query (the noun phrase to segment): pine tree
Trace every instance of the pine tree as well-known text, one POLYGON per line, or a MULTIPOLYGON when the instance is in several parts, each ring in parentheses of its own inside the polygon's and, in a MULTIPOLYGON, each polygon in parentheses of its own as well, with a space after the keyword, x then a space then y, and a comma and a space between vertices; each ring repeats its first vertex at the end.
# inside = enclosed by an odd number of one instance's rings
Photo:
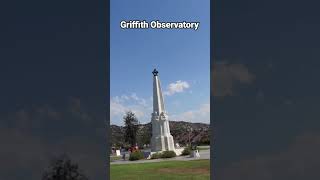
POLYGON ((137 136, 138 126, 139 124, 137 118, 136 118, 134 113, 130 111, 128 111, 123 118, 124 119, 125 129, 125 135, 124 133, 125 142, 129 143, 131 146, 135 146, 137 141, 137 136))

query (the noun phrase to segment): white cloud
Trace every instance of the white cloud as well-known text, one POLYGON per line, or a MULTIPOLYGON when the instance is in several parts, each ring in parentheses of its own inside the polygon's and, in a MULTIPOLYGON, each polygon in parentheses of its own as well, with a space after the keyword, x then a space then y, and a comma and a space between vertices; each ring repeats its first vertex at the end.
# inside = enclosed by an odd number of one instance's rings
POLYGON ((192 110, 187 111, 180 114, 174 115, 168 118, 171 120, 178 121, 194 122, 208 123, 209 125, 210 121, 210 104, 208 103, 204 103, 206 104, 202 104, 198 109, 192 110))
POLYGON ((168 96, 172 95, 176 93, 180 93, 185 91, 183 90, 190 88, 190 86, 188 82, 179 80, 174 83, 170 83, 167 89, 164 93, 164 95, 168 95, 168 96))
POLYGON ((112 101, 117 103, 119 104, 131 102, 132 103, 137 103, 144 106, 147 106, 147 103, 145 99, 143 98, 138 97, 136 93, 132 93, 132 94, 128 96, 129 95, 125 95, 125 94, 120 96, 116 96, 111 99, 112 101))
POLYGON ((138 97, 136 93, 132 93, 131 95, 126 95, 116 96, 110 99, 110 112, 111 124, 123 125, 122 119, 124 115, 127 111, 131 111, 135 113, 136 116, 141 123, 144 123, 148 121, 149 116, 151 113, 152 108, 147 108, 151 106, 151 102, 153 101, 148 101, 144 98, 138 97))

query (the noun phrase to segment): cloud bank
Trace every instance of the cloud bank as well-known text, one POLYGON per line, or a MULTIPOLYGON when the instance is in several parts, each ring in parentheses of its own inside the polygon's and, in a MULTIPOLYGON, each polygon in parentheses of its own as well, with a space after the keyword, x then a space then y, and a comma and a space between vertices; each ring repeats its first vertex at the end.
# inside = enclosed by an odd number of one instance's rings
POLYGON ((124 95, 112 97, 110 101, 110 112, 111 124, 122 125, 123 120, 122 119, 124 115, 127 111, 131 111, 135 113, 136 117, 138 118, 141 123, 145 123, 150 120, 147 119, 149 114, 151 114, 152 110, 152 100, 150 99, 145 99, 140 97, 135 93, 130 94, 132 95, 124 95))
POLYGON ((197 123, 205 123, 210 124, 210 103, 204 103, 206 104, 202 104, 201 106, 194 110, 190 110, 179 114, 172 115, 168 118, 171 120, 178 121, 183 121, 197 123))

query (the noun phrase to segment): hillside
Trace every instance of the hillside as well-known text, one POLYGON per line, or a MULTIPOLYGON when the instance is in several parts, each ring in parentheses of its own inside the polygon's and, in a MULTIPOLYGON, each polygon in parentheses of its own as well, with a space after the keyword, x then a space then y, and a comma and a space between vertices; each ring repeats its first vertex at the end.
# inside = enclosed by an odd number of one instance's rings
MULTIPOLYGON (((169 124, 171 133, 174 138, 174 141, 179 143, 180 144, 185 144, 189 142, 189 137, 190 135, 190 140, 191 142, 195 142, 199 144, 210 144, 210 133, 209 124, 199 123, 192 123, 181 121, 170 121, 169 124), (191 126, 192 130, 190 134, 188 130, 191 126)), ((111 143, 114 147, 114 145, 118 146, 122 144, 124 144, 124 129, 122 126, 112 125, 110 126, 111 132, 111 143)), ((139 125, 138 138, 137 138, 140 145, 146 144, 150 144, 151 132, 151 123, 146 123, 148 124, 143 124, 139 125)))

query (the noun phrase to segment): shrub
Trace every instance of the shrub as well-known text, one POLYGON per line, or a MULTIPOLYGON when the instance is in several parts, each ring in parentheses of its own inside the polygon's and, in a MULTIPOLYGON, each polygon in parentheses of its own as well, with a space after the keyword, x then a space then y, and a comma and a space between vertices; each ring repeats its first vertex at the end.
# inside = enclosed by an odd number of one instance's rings
POLYGON ((181 155, 183 156, 188 155, 192 154, 191 153, 191 147, 188 146, 183 149, 185 150, 183 150, 181 155))
POLYGON ((176 153, 173 151, 163 151, 161 155, 161 158, 169 158, 176 157, 176 153))
POLYGON ((132 161, 143 159, 144 159, 144 155, 143 152, 139 151, 134 151, 136 152, 132 152, 130 155, 129 160, 132 161))
POLYGON ((204 138, 200 140, 199 145, 210 145, 210 139, 208 138, 204 138))
POLYGON ((157 159, 161 158, 162 154, 157 152, 158 153, 155 153, 151 155, 151 159, 157 159))

